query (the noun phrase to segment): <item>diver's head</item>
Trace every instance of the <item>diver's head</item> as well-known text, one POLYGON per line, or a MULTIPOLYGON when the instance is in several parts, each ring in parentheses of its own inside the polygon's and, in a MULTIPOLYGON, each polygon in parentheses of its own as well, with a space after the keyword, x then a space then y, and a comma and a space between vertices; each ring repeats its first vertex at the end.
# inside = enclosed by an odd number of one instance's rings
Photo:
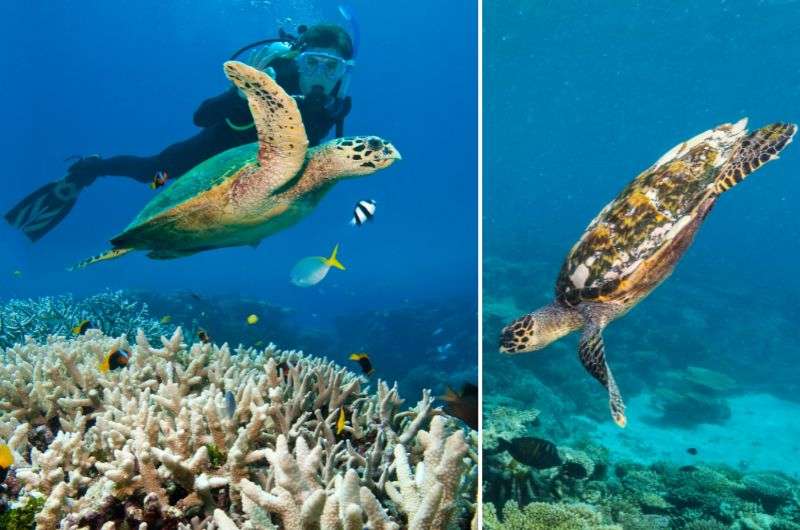
POLYGON ((353 58, 354 50, 351 38, 345 30, 336 25, 320 24, 308 28, 301 33, 293 47, 297 54, 294 59, 297 65, 300 89, 303 95, 308 96, 318 95, 343 97, 350 72, 353 66, 353 58))
POLYGON ((359 136, 339 138, 325 144, 325 148, 330 149, 337 166, 335 173, 338 178, 344 178, 368 175, 390 166, 396 161, 402 158, 398 150, 388 141, 376 136, 359 136))

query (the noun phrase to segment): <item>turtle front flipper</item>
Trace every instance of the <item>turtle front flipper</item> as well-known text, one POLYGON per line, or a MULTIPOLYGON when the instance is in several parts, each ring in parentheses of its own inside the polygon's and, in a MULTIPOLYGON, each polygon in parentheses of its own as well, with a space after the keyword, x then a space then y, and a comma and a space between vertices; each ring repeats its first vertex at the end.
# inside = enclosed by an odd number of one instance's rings
POLYGON ((273 190, 286 183, 299 172, 305 160, 308 142, 300 112, 294 99, 290 96, 269 76, 263 72, 240 62, 229 61, 224 64, 224 71, 228 78, 246 95, 257 132, 259 145, 258 160, 261 169, 260 176, 267 179, 268 187, 273 190))
POLYGON ((731 160, 721 170, 716 180, 715 185, 717 193, 721 193, 731 188, 743 180, 748 175, 767 162, 778 158, 778 154, 790 143, 797 129, 796 124, 784 123, 776 123, 761 128, 751 133, 740 141, 737 151, 731 160))
POLYGON ((606 361, 604 351, 604 344, 602 336, 602 328, 591 322, 584 330, 579 341, 579 357, 586 370, 608 390, 611 415, 617 425, 624 428, 627 422, 625 414, 625 407, 618 388, 610 369, 606 361))
POLYGON ((86 259, 73 266, 68 269, 70 271, 77 269, 82 269, 97 262, 114 259, 122 256, 134 250, 134 248, 114 248, 103 253, 86 259))

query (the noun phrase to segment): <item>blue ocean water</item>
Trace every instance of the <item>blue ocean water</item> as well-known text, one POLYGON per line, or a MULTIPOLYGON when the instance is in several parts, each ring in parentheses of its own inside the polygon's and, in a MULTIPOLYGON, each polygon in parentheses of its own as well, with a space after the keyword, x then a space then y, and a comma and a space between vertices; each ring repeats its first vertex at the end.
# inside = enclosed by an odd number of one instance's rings
POLYGON ((789 501, 773 505, 753 492, 751 474, 774 471, 797 488, 800 421, 798 342, 798 217, 800 148, 791 144, 780 157, 722 196, 672 276, 648 298, 604 332, 607 359, 628 405, 628 427, 622 431, 610 419, 605 390, 584 371, 577 359, 577 333, 537 352, 507 358, 498 352, 498 332, 507 322, 550 302, 561 263, 590 221, 626 184, 676 144, 714 126, 748 117, 751 130, 777 121, 798 122, 800 3, 771 1, 661 2, 610 2, 600 3, 503 0, 484 5, 484 391, 485 447, 497 446, 496 437, 536 436, 602 457, 604 474, 573 488, 534 470, 510 476, 505 452, 484 460, 486 498, 500 507, 506 501, 587 501, 622 528, 683 528, 694 520, 697 528, 783 528, 798 522, 798 506, 789 501), (730 500, 722 492, 693 504, 680 501, 677 483, 697 498, 721 481, 694 479, 724 475, 738 488, 730 500), (611 506, 625 495, 636 515, 611 506), (642 500, 641 493, 657 493, 660 504, 642 500), (741 509, 742 497, 760 504, 741 509), (602 493, 586 493, 602 481, 602 493), (540 411, 533 423, 523 414, 540 411))
MULTIPOLYGON (((356 1, 349 4, 360 26, 360 44, 351 89, 353 109, 345 124, 345 134, 375 134, 391 140, 404 158, 385 172, 340 183, 305 221, 252 247, 216 250, 177 260, 155 261, 138 254, 70 273, 65 268, 108 248, 108 240, 121 231, 154 194, 148 187, 128 179, 104 177, 82 193, 72 214, 35 245, 4 223, 0 227, 0 298, 27 297, 73 293, 80 298, 107 289, 164 295, 174 292, 193 292, 209 298, 261 300, 292 312, 291 326, 299 332, 317 332, 320 351, 309 352, 343 360, 348 352, 370 347, 380 378, 403 379, 411 366, 433 362, 458 374, 457 380, 476 377, 476 108, 476 34, 475 6, 454 9, 449 2, 425 2, 412 6, 356 1), (338 242, 346 272, 335 270, 316 288, 300 289, 289 283, 289 270, 302 257, 328 254, 338 242), (373 224, 357 229, 348 225, 356 201, 375 198, 379 206, 373 224), (457 344, 445 361, 433 361, 431 352, 448 343, 457 344), (368 334, 370 319, 379 320, 382 333, 368 334)), ((152 154, 197 132, 191 116, 203 100, 223 92, 229 85, 221 65, 236 49, 255 40, 276 36, 279 26, 293 33, 298 25, 325 21, 344 24, 336 3, 303 1, 121 1, 113 2, 3 3, 0 7, 0 68, 3 90, 0 113, 6 126, 0 134, 5 183, 0 206, 4 211, 33 189, 64 175, 69 155, 152 154)), ((259 337, 271 341, 271 321, 261 318, 259 337)), ((408 389, 441 384, 443 380, 420 378, 408 389)), ((166 310, 150 307, 157 317, 166 310)), ((234 334, 219 339, 241 340, 234 334)))

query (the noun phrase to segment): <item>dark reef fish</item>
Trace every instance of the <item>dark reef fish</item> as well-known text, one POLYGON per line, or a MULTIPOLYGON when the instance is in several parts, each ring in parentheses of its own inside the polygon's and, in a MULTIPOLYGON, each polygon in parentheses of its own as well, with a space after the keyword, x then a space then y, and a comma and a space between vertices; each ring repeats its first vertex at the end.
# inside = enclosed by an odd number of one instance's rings
POLYGON ((226 413, 230 419, 234 416, 236 409, 236 402, 235 397, 231 390, 227 390, 225 396, 226 413))
POLYGON ((349 224, 356 226, 360 226, 366 222, 372 220, 376 210, 376 201, 372 200, 361 200, 354 206, 353 217, 349 224))
POLYGON ((694 456, 698 454, 698 450, 696 448, 692 447, 687 449, 687 453, 694 456))
POLYGON ((540 438, 532 437, 519 437, 509 441, 502 439, 498 439, 498 451, 507 451, 516 461, 536 469, 545 469, 560 466, 563 462, 554 443, 540 438))
POLYGON ((164 171, 157 171, 150 184, 150 188, 154 190, 164 186, 169 178, 168 172, 164 171))
POLYGON ((446 402, 445 409, 447 413, 460 419, 474 430, 478 430, 478 387, 470 383, 464 383, 461 392, 457 393, 448 386, 444 395, 438 397, 446 402))
POLYGON ((120 349, 114 349, 105 355, 99 367, 100 373, 105 373, 111 370, 124 367, 128 365, 130 354, 120 349))
POLYGON ((197 336, 201 343, 206 344, 210 343, 212 341, 211 340, 208 334, 204 329, 200 328, 197 332, 197 336))
POLYGON ((368 376, 375 372, 368 354, 364 353, 354 353, 349 356, 349 359, 358 363, 362 370, 363 374, 368 376))
POLYGON ((75 335, 83 335, 91 326, 90 320, 86 319, 72 327, 71 331, 75 335))

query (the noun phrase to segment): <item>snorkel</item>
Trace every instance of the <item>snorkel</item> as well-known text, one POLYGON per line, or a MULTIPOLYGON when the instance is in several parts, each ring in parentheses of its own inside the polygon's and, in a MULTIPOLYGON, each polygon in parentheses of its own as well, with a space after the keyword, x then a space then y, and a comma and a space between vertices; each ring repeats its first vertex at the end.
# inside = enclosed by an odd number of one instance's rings
POLYGON ((360 44, 360 28, 351 8, 344 5, 339 5, 338 10, 340 14, 346 22, 348 32, 351 38, 353 51, 349 69, 341 79, 337 95, 338 99, 346 97, 350 86, 352 70, 355 64, 355 60, 357 56, 360 44))

